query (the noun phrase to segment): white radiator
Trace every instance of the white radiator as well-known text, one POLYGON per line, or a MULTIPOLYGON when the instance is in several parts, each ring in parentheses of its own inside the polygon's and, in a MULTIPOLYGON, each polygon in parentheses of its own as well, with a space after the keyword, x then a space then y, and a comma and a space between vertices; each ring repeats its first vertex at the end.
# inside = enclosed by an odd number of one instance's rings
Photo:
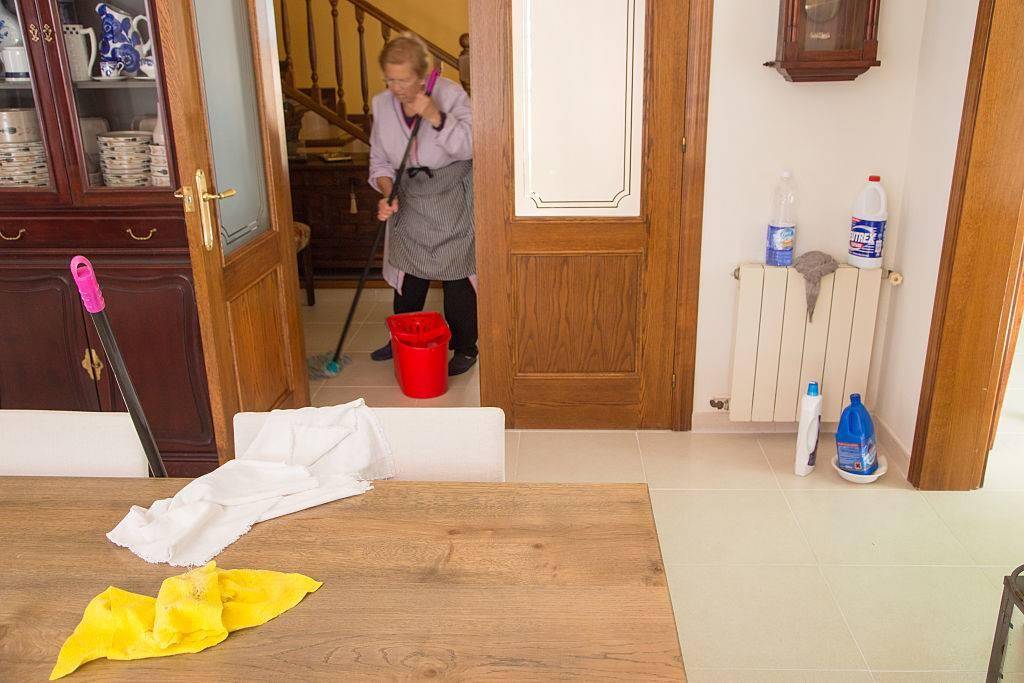
POLYGON ((761 264, 746 264, 739 267, 739 300, 730 402, 730 420, 741 422, 791 422, 797 420, 800 398, 809 381, 819 381, 823 396, 823 422, 838 421, 849 394, 866 392, 882 273, 881 269, 864 270, 843 265, 832 275, 823 278, 812 322, 808 322, 804 278, 793 268, 772 267, 761 264))

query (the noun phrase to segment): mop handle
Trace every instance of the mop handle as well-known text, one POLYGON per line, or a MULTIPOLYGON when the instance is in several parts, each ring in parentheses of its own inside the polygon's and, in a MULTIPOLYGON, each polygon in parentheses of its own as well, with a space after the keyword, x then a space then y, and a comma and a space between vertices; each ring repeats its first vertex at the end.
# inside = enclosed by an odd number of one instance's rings
POLYGON ((156 477, 167 477, 167 473, 160 455, 153 435, 145 416, 139 399, 131 380, 105 311, 105 303, 92 265, 88 259, 80 255, 71 260, 70 268, 86 310, 90 313, 102 345, 105 352, 148 461, 151 473, 156 477))
MULTIPOLYGON (((346 339, 368 275, 382 238, 386 229, 387 221, 379 221, 377 233, 366 263, 359 280, 354 298, 348 313, 331 362, 337 363, 341 355, 343 346, 346 339)), ((417 115, 398 170, 387 199, 387 205, 392 205, 397 197, 400 183, 408 161, 413 144, 418 134, 423 118, 417 115)), ((435 68, 430 74, 425 85, 425 94, 430 96, 440 76, 440 68, 435 68)))

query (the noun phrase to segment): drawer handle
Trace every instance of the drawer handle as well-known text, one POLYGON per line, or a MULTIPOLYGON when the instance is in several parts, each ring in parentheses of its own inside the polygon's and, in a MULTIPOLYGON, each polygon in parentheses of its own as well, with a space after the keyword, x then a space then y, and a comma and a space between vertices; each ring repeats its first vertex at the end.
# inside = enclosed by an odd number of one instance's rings
POLYGON ((21 239, 23 235, 27 233, 26 229, 22 228, 18 232, 15 236, 11 237, 4 234, 2 230, 0 230, 0 239, 7 241, 16 241, 21 239))
POLYGON ((132 228, 128 228, 126 231, 133 240, 140 241, 146 241, 152 238, 157 231, 157 228, 150 228, 148 234, 144 237, 139 236, 134 233, 132 228))

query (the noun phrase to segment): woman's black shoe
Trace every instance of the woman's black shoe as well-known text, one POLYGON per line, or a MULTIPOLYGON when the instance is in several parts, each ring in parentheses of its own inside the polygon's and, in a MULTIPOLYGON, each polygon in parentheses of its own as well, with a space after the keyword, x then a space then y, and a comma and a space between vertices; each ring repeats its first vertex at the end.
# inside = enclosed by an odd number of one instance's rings
POLYGON ((477 356, 469 356, 464 354, 456 353, 450 361, 448 367, 448 376, 454 376, 461 375, 469 370, 477 361, 477 356))
POLYGON ((376 350, 371 353, 371 359, 375 361, 384 361, 393 359, 393 352, 390 340, 387 344, 376 350))

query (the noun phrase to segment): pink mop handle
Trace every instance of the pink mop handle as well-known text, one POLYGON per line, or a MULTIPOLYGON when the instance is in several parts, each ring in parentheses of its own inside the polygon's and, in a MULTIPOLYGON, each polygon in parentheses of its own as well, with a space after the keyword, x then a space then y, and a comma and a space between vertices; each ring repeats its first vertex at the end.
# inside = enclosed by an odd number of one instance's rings
POLYGON ((439 68, 435 68, 430 74, 426 82, 425 87, 425 94, 429 96, 432 92, 441 73, 439 68))
POLYGON ((105 303, 92 264, 86 257, 79 255, 73 258, 70 263, 70 270, 77 286, 85 308, 91 315, 104 311, 105 303))

